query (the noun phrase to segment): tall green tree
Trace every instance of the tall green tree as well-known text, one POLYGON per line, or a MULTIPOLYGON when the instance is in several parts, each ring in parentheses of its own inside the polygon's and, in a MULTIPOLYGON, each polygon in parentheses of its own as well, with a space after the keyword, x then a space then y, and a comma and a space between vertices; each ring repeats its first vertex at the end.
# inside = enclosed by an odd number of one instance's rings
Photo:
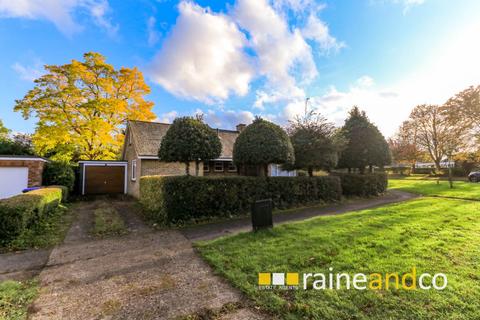
POLYGON ((116 69, 111 65, 107 63, 105 57, 98 53, 89 52, 84 55, 84 61, 73 60, 69 63, 64 65, 51 65, 45 66, 47 73, 35 81, 35 86, 21 100, 17 100, 14 110, 22 113, 23 117, 27 119, 32 116, 36 116, 38 120, 33 140, 35 151, 41 155, 51 155, 54 160, 70 161, 76 156, 81 159, 89 160, 106 159, 117 159, 124 139, 123 131, 126 120, 152 120, 156 117, 152 112, 153 103, 145 100, 144 96, 150 92, 150 88, 144 81, 142 73, 136 68, 124 68, 116 69))
POLYGON ((3 122, 0 118, 0 139, 5 137, 9 134, 10 130, 4 126, 3 122))
POLYGON ((186 174, 190 176, 190 162, 195 162, 196 166, 196 175, 199 175, 199 162, 206 161, 220 157, 222 147, 221 142, 216 131, 203 122, 200 118, 186 117, 182 117, 174 120, 162 140, 158 154, 161 161, 170 162, 185 162, 186 174))
POLYGON ((349 117, 345 120, 345 124, 341 129, 341 133, 345 140, 345 147, 342 152, 338 163, 338 167, 351 169, 356 167, 362 174, 369 165, 371 172, 374 166, 383 166, 391 163, 391 155, 388 144, 384 137, 375 125, 370 122, 365 112, 361 110, 355 105, 349 113, 349 117))
POLYGON ((338 156, 341 146, 335 135, 335 128, 333 124, 329 122, 323 117, 312 110, 302 117, 296 117, 290 124, 287 130, 294 149, 295 160, 293 168, 298 169, 304 169, 308 171, 309 176, 313 176, 313 170, 325 170, 329 171, 337 165, 338 160, 338 156))
POLYGON ((0 155, 33 155, 33 151, 31 139, 31 135, 18 133, 11 135, 10 134, 11 131, 3 125, 3 123, 0 118, 0 155))
POLYGON ((258 167, 257 174, 264 176, 268 176, 268 164, 293 164, 295 158, 292 144, 286 132, 279 126, 261 118, 257 117, 254 121, 241 132, 235 142, 233 150, 233 162, 244 170, 246 166, 253 166, 258 167))

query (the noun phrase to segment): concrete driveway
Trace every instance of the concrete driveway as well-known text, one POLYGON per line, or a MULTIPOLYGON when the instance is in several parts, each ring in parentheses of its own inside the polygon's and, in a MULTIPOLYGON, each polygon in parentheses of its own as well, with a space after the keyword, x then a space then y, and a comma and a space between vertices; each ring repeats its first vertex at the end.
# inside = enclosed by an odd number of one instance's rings
POLYGON ((263 319, 267 317, 256 313, 248 308, 248 303, 241 294, 222 279, 214 275, 210 267, 204 263, 194 251, 190 242, 180 232, 174 231, 154 232, 130 215, 135 209, 131 203, 119 202, 112 203, 118 210, 127 223, 130 233, 125 236, 99 240, 92 239, 88 231, 96 203, 85 203, 80 209, 79 218, 72 227, 63 244, 53 249, 46 265, 39 275, 41 286, 41 293, 31 309, 31 319, 139 319, 263 319))

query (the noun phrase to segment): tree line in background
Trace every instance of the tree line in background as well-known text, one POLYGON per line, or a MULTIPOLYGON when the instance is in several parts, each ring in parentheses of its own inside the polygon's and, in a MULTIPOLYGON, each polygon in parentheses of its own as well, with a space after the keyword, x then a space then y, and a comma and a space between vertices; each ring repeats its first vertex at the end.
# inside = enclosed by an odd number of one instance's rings
MULTIPOLYGON (((0 154, 35 154, 66 163, 73 163, 79 160, 109 160, 118 158, 124 138, 124 126, 127 119, 149 121, 155 118, 152 111, 153 103, 143 98, 151 91, 139 70, 127 68, 116 69, 106 62, 105 57, 97 53, 89 52, 84 55, 84 61, 73 60, 65 65, 45 65, 46 74, 35 80, 35 86, 21 99, 16 101, 14 110, 21 113, 25 119, 35 116, 38 120, 34 135, 9 135, 4 125, 0 126, 0 154)), ((241 133, 234 146, 234 163, 246 174, 267 175, 268 163, 283 164, 286 169, 305 169, 311 177, 316 170, 328 171, 337 167, 364 173, 367 167, 382 166, 391 162, 388 146, 380 132, 356 106, 342 128, 338 129, 320 115, 313 112, 308 113, 291 121, 286 131, 277 125, 262 119, 258 118, 241 133)), ((221 153, 221 143, 215 130, 206 125, 201 117, 182 117, 174 121, 162 142, 159 152, 160 159, 164 161, 180 161, 186 164, 186 173, 190 175, 190 163, 195 163, 195 171, 198 176, 200 162, 218 158, 221 153)))
POLYGON ((1 119, 0 120, 0 155, 33 155, 34 151, 32 145, 32 140, 31 135, 19 133, 12 134, 10 130, 5 127, 1 119))
MULTIPOLYGON (((480 86, 468 88, 449 100, 443 106, 425 105, 417 106, 412 112, 409 119, 403 123, 397 135, 387 143, 377 127, 370 122, 365 113, 354 107, 351 111, 342 128, 336 128, 318 113, 310 112, 291 121, 285 130, 263 119, 256 119, 239 137, 234 149, 234 162, 241 168, 254 167, 258 175, 265 175, 269 163, 284 164, 285 169, 303 169, 310 175, 317 170, 329 171, 335 168, 342 168, 362 172, 391 163, 391 148, 395 161, 413 162, 430 157, 438 169, 445 156, 471 157, 480 136, 479 113, 479 96, 480 86)), ((124 139, 124 124, 127 119, 149 121, 155 118, 152 111, 153 103, 143 98, 150 90, 140 71, 135 68, 114 69, 101 54, 90 52, 84 55, 83 61, 74 60, 64 65, 45 65, 46 74, 35 80, 35 87, 27 93, 23 99, 17 100, 14 110, 22 113, 25 119, 34 116, 38 118, 35 132, 32 136, 24 135, 11 135, 1 124, 0 129, 0 154, 35 154, 59 161, 74 162, 81 159, 96 160, 117 159, 124 139)), ((200 162, 219 157, 222 147, 215 132, 205 124, 201 118, 182 118, 175 120, 158 154, 163 161, 180 161, 186 163, 186 171, 190 173, 189 163, 194 162, 198 175, 200 162), (184 137, 190 139, 190 145, 181 142, 184 137), (181 127, 187 128, 183 137, 181 127)))
MULTIPOLYGON (((363 174, 368 167, 371 173, 374 166, 382 167, 390 163, 391 159, 389 147, 387 142, 376 126, 371 123, 365 113, 354 107, 351 111, 342 128, 337 128, 320 115, 314 112, 309 112, 291 122, 286 131, 279 126, 264 119, 258 117, 240 133, 234 144, 233 151, 233 160, 241 175, 253 175, 264 176, 268 175, 268 164, 282 164, 285 170, 301 169, 306 171, 309 176, 313 176, 314 172, 320 170, 329 171, 335 168, 355 170, 363 174)), ((168 162, 181 162, 185 164, 186 174, 190 174, 190 162, 196 162, 196 176, 199 172, 198 163, 220 157, 221 151, 221 142, 216 132, 203 122, 202 117, 182 117, 174 120, 161 143, 158 154, 160 160, 168 162)))
POLYGON ((443 105, 420 105, 415 107, 407 120, 403 122, 395 136, 389 140, 390 147, 395 162, 399 164, 406 163, 413 167, 417 161, 430 161, 434 163, 435 170, 439 172, 443 169, 441 163, 447 160, 460 162, 466 174, 480 164, 480 86, 471 86, 447 100, 443 105))

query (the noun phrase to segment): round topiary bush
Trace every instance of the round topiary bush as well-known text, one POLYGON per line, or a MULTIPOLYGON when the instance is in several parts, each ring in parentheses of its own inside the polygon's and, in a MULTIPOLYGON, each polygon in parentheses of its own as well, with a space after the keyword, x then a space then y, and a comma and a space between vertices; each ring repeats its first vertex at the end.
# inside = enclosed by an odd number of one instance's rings
POLYGON ((71 166, 67 163, 61 162, 48 162, 45 167, 43 173, 43 184, 48 186, 51 185, 58 185, 67 187, 69 191, 72 191, 75 181, 75 175, 74 171, 71 166))
POLYGON ((256 118, 253 122, 242 131, 235 142, 233 150, 233 159, 236 165, 240 166, 257 166, 263 169, 263 175, 266 175, 268 164, 290 164, 294 162, 294 152, 292 144, 287 134, 280 126, 260 118, 256 118))

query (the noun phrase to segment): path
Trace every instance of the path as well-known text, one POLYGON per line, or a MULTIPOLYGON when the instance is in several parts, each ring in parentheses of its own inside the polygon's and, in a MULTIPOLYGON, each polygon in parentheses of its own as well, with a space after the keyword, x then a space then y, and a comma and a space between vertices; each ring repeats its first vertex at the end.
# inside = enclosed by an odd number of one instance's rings
MULTIPOLYGON (((295 221, 303 220, 318 216, 343 214, 352 211, 374 208, 388 204, 404 201, 418 197, 419 195, 397 190, 390 190, 386 195, 374 198, 354 200, 346 203, 342 203, 327 205, 320 207, 307 208, 291 211, 282 212, 273 215, 273 219, 274 225, 295 221)), ((251 231, 251 218, 244 218, 215 223, 189 227, 181 230, 182 234, 191 241, 209 240, 223 236, 244 232, 251 231)))
POLYGON ((42 249, 40 250, 31 250, 1 254, 0 255, 0 282, 6 280, 24 280, 29 279, 39 274, 47 262, 51 252, 51 249, 42 249))
POLYGON ((65 240, 64 244, 54 248, 44 269, 40 274, 41 292, 31 309, 30 319, 174 319, 192 314, 203 315, 223 310, 217 319, 264 319, 264 316, 257 314, 246 307, 248 303, 240 292, 234 289, 222 279, 214 275, 211 269, 194 251, 190 242, 180 233, 174 230, 155 232, 144 225, 135 213, 134 203, 114 201, 113 205, 125 221, 130 233, 124 236, 100 240, 93 238, 88 231, 92 225, 93 211, 99 203, 87 201, 79 210, 79 218, 72 227, 65 240))

